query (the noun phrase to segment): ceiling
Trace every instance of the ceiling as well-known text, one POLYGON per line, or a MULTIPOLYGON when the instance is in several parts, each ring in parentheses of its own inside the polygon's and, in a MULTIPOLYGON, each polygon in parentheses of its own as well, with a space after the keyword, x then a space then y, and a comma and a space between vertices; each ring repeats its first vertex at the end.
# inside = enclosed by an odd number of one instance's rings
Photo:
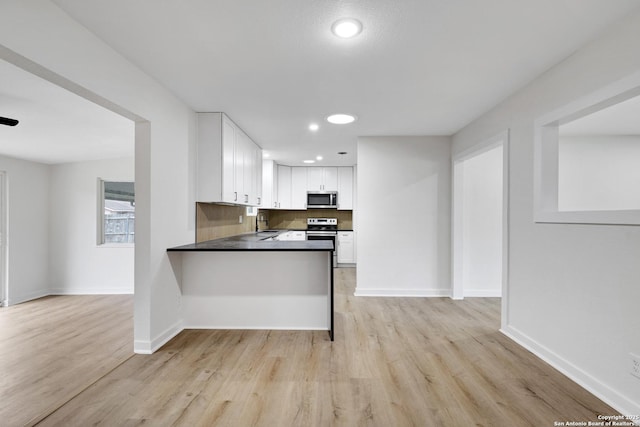
POLYGON ((134 153, 134 123, 70 92, 8 63, 0 60, 0 80, 3 84, 0 90, 0 116, 20 120, 16 127, 0 126, 0 154, 32 161, 49 164, 123 157, 132 157, 134 153))
MULTIPOLYGON (((589 41, 639 6, 637 0, 318 0, 165 0, 161 2, 150 0, 52 0, 66 12, 197 111, 224 111, 278 162, 295 165, 322 154, 322 164, 342 165, 354 164, 357 136, 394 135, 451 135, 589 41), (330 31, 331 24, 340 17, 355 17, 363 23, 363 32, 352 40, 337 39, 330 31), (359 118, 354 124, 340 126, 328 124, 323 118, 332 113, 351 113, 359 118), (315 133, 307 128, 311 122, 321 125, 315 133), (348 155, 338 156, 337 151, 347 151, 348 155)), ((45 101, 39 92, 34 99, 45 101)))

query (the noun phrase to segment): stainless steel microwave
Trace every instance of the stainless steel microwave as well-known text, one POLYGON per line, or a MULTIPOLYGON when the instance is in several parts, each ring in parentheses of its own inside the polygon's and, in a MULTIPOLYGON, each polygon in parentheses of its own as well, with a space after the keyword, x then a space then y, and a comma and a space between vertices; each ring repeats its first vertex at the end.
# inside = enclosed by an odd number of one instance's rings
POLYGON ((338 205, 337 196, 337 192, 307 192, 307 208, 330 208, 337 209, 338 205))

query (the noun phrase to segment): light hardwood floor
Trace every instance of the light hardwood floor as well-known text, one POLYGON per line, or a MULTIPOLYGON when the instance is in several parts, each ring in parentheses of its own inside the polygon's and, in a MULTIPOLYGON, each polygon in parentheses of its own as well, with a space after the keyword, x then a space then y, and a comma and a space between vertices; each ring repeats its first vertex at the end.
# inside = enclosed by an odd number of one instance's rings
POLYGON ((0 426, 15 426, 32 425, 48 415, 133 355, 133 295, 110 295, 106 296, 52 296, 13 306, 0 308, 0 426))
POLYGON ((555 421, 597 421, 597 414, 614 414, 612 409, 498 332, 500 304, 498 299, 475 298, 459 301, 442 298, 354 298, 355 270, 339 268, 336 272, 336 342, 330 342, 326 331, 231 331, 189 330, 182 333, 153 355, 134 355, 41 421, 41 426, 130 426, 142 424, 156 426, 361 426, 553 426, 555 421))

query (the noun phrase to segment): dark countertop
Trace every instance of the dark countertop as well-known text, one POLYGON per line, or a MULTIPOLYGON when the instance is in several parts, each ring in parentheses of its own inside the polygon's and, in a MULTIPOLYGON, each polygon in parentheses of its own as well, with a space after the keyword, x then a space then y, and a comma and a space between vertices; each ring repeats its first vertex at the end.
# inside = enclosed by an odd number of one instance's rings
POLYGON ((167 251, 172 252, 215 251, 334 251, 332 242, 328 240, 311 240, 289 241, 265 240, 287 230, 281 231, 266 231, 255 233, 249 233, 218 239, 168 248, 167 251))

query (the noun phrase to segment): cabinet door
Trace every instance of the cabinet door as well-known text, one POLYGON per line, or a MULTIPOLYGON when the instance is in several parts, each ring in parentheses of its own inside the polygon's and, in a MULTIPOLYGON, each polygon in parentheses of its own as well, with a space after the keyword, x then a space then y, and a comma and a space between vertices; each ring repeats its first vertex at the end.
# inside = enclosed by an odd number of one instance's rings
POLYGON ((323 184, 322 191, 338 191, 338 167, 322 167, 323 180, 323 184))
POLYGON ((244 186, 243 191, 244 197, 242 202, 251 205, 255 204, 256 192, 254 178, 255 164, 254 166, 255 154, 255 145, 251 139, 247 135, 243 133, 244 137, 244 165, 243 163, 244 171, 244 186))
POLYGON ((291 170, 292 181, 291 186, 291 209, 306 209, 307 189, 307 180, 308 168, 304 167, 292 167, 291 170))
POLYGON ((318 167, 307 167, 307 191, 322 191, 323 181, 323 173, 322 168, 318 167))
POLYGON ((353 210, 353 167, 338 167, 338 210, 353 210))
MULTIPOLYGON (((222 199, 226 202, 237 202, 237 193, 235 190, 235 166, 236 162, 235 159, 236 151, 235 153, 236 127, 232 122, 223 115, 222 124, 222 199)), ((217 165, 211 165, 212 169, 218 167, 217 165)))
POLYGON ((261 207, 263 200, 262 179, 263 175, 262 172, 262 151, 259 146, 254 144, 254 150, 253 173, 254 180, 253 183, 253 188, 254 198, 252 202, 253 205, 261 207))
POLYGON ((307 187, 308 191, 338 191, 338 174, 337 167, 307 167, 307 187))
POLYGON ((235 197, 234 202, 241 204, 246 204, 245 189, 245 173, 246 137, 240 129, 236 128, 235 149, 234 176, 235 176, 234 189, 235 197))
POLYGON ((273 196, 273 190, 274 184, 278 184, 274 180, 274 162, 271 160, 262 160, 262 198, 263 207, 268 208, 276 207, 272 204, 276 201, 273 196))
POLYGON ((301 241, 302 240, 306 240, 306 232, 304 231, 292 231, 291 234, 291 240, 301 241))
POLYGON ((268 206, 271 207, 276 208, 278 203, 278 193, 279 195, 278 188, 278 170, 277 166, 274 161, 274 163, 272 169, 272 175, 273 173, 272 182, 273 182, 272 189, 271 198, 272 196, 272 203, 268 206))
POLYGON ((281 234, 278 236, 278 240, 293 241, 307 240, 306 239, 306 232, 304 231, 290 231, 281 234))
POLYGON ((279 165, 277 166, 278 172, 278 209, 291 209, 291 167, 287 166, 279 165))
POLYGON ((337 263, 348 263, 350 264, 355 263, 355 252, 354 239, 353 232, 349 231, 339 231, 337 235, 337 263))

